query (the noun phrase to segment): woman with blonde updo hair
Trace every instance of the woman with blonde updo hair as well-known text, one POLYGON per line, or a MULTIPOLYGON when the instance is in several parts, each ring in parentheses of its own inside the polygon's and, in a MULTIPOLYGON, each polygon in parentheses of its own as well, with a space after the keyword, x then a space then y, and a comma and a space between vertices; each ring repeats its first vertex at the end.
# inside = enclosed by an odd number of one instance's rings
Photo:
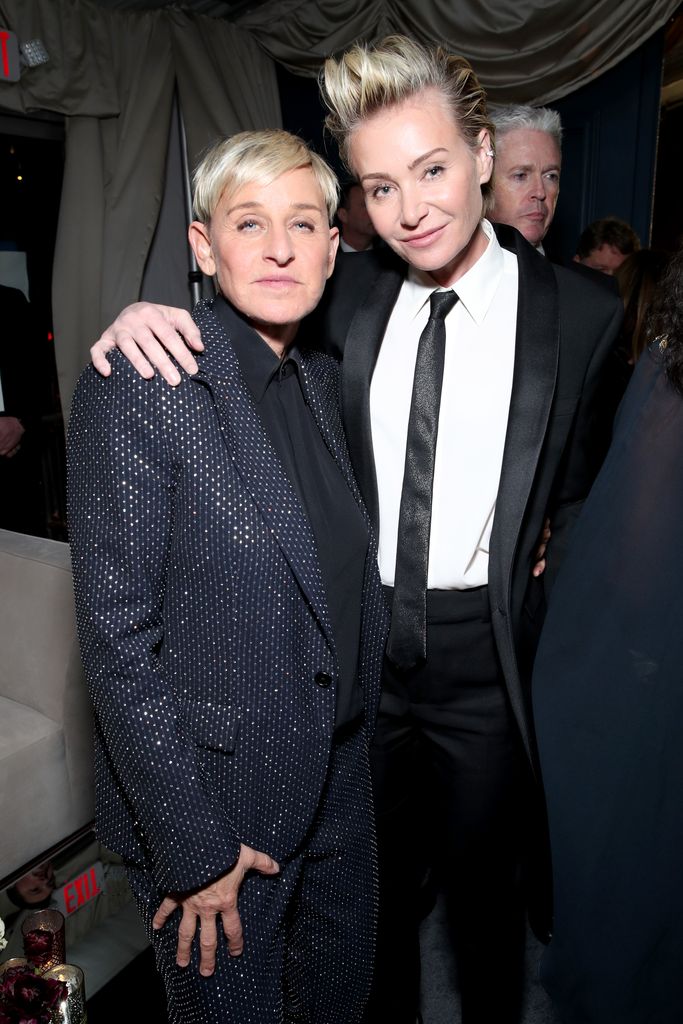
MULTIPOLYGON (((377 112, 415 98, 425 91, 435 91, 446 101, 464 139, 475 150, 482 131, 487 132, 492 146, 496 131, 487 111, 485 92, 468 60, 439 47, 430 49, 405 36, 392 34, 373 47, 356 44, 338 58, 328 58, 321 73, 320 86, 322 97, 329 110, 326 120, 326 126, 337 142, 342 160, 351 169, 350 139, 357 127, 377 112)), ((490 180, 483 183, 484 213, 491 203, 492 187, 490 180)))

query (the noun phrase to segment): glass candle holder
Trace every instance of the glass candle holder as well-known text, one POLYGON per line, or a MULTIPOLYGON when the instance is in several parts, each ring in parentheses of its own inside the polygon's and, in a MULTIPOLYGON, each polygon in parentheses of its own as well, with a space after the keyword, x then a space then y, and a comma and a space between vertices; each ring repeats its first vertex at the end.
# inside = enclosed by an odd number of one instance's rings
POLYGON ((65 959, 65 923, 63 915, 57 910, 48 908, 36 911, 25 918, 22 923, 22 931, 24 950, 26 956, 32 966, 42 972, 63 963, 65 959))
POLYGON ((0 963, 0 977, 8 970, 19 967, 25 968, 28 971, 33 970, 27 959, 22 957, 14 957, 0 963))
POLYGON ((43 978, 64 982, 67 987, 67 997, 54 1008, 52 1017, 51 1024, 87 1024, 87 1015, 84 974, 81 968, 76 965, 68 964, 60 964, 45 972, 43 978))

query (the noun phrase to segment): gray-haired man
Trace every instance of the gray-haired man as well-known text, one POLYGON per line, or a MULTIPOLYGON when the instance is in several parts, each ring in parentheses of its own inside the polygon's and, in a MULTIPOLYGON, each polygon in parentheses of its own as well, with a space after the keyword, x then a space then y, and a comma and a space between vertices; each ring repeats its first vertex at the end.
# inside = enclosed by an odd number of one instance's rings
POLYGON ((532 245, 542 250, 542 242, 552 222, 559 193, 561 162, 561 125, 559 113, 548 108, 511 105, 491 108, 491 118, 495 127, 496 157, 493 183, 494 187, 494 203, 490 219, 516 227, 532 245))

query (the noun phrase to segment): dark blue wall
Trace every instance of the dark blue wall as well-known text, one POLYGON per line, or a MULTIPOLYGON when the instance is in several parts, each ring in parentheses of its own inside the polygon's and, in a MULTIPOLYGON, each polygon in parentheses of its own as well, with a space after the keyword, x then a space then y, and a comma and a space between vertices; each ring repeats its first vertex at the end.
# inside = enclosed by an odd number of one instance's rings
POLYGON ((560 112, 563 124, 563 160, 560 197, 554 223, 548 238, 548 251, 556 258, 571 259, 581 230, 594 220, 613 214, 629 221, 638 233, 644 246, 648 245, 650 238, 660 104, 663 33, 659 32, 618 65, 588 85, 551 105, 560 112))

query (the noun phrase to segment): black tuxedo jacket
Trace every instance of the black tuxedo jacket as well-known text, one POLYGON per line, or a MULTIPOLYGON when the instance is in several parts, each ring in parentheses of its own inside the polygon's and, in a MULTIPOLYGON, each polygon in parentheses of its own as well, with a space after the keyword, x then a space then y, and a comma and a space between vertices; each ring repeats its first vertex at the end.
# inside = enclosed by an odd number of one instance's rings
MULTIPOLYGON (((605 445, 597 435, 596 397, 600 388, 602 363, 614 344, 623 312, 621 304, 609 291, 545 259, 513 227, 496 226, 499 242, 518 256, 519 284, 514 374, 505 447, 491 541, 489 583, 493 629, 515 716, 528 754, 535 761, 530 715, 529 684, 531 664, 545 608, 545 600, 572 526, 595 477, 605 445), (531 577, 545 516, 551 519, 552 539, 548 549, 548 567, 541 581, 531 577)), ((354 469, 375 527, 378 523, 377 489, 371 439, 369 385, 386 327, 408 267, 389 250, 356 254, 353 259, 340 261, 312 327, 331 353, 343 359, 342 384, 343 417, 354 469)))
MULTIPOLYGON (((199 304, 194 315, 205 343, 198 373, 172 389, 159 377, 143 381, 124 358, 114 354, 111 378, 102 378, 89 366, 77 386, 68 432, 70 534, 81 650, 96 716, 98 834, 108 847, 149 871, 160 891, 188 891, 217 877, 232 867, 242 843, 285 861, 303 842, 314 820, 326 779, 335 720, 335 678, 339 671, 325 592, 311 526, 261 422, 226 333, 209 305, 199 304)), ((338 365, 323 354, 302 355, 302 389, 322 436, 359 504, 360 496, 351 469, 338 407, 338 365)), ((387 615, 372 537, 366 555, 359 669, 369 730, 376 714, 387 615)))

